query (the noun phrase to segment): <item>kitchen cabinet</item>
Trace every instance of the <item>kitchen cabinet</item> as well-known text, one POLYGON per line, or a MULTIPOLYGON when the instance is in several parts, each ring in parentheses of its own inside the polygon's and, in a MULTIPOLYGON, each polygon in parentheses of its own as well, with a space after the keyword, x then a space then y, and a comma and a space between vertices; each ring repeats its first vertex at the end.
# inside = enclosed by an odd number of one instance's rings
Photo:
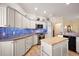
POLYGON ((6 6, 0 6, 0 27, 5 26, 3 27, 7 26, 7 22, 5 21, 7 21, 6 16, 7 18, 7 13, 6 15, 7 10, 6 6))
POLYGON ((52 57, 52 50, 53 50, 51 45, 48 44, 44 42, 41 42, 41 55, 43 56, 42 52, 43 53, 47 55, 47 56, 51 55, 52 57))
POLYGON ((15 11, 15 27, 22 28, 22 16, 19 12, 15 11))
POLYGON ((38 37, 39 36, 35 35, 33 37, 33 43, 34 45, 38 44, 38 37))
POLYGON ((30 28, 31 24, 30 20, 28 19, 27 18, 26 23, 27 28, 30 28))
POLYGON ((31 48, 33 44, 33 40, 32 37, 27 37, 26 40, 26 44, 25 42, 26 46, 26 52, 31 48))
POLYGON ((7 10, 7 20, 8 18, 7 23, 9 27, 14 27, 15 23, 14 24, 15 20, 14 17, 15 19, 15 10, 11 8, 8 7, 7 10))
POLYGON ((0 6, 0 20, 1 18, 0 23, 1 28, 2 27, 6 27, 6 26, 10 27, 14 27, 14 11, 15 13, 14 9, 11 8, 7 6, 0 6))
POLYGON ((56 55, 57 56, 61 55, 62 56, 66 56, 68 51, 68 47, 67 49, 68 46, 67 41, 63 41, 65 42, 61 42, 61 43, 54 46, 54 52, 53 50, 54 54, 54 57, 56 55))
POLYGON ((34 21, 27 19, 26 21, 27 25, 26 23, 27 28, 35 29, 35 21, 34 21))
POLYGON ((21 17, 23 17, 22 20, 22 28, 26 28, 35 29, 35 21, 32 21, 27 18, 23 16, 21 17))
POLYGON ((13 56, 14 55, 13 48, 14 48, 13 41, 10 41, 6 42, 0 42, 0 56, 13 56))
POLYGON ((36 28, 35 21, 30 21, 30 28, 35 29, 36 28))
POLYGON ((76 50, 78 54, 79 52, 79 37, 76 37, 76 50))
POLYGON ((25 54, 33 45, 36 45, 34 44, 33 43, 34 39, 33 36, 34 35, 30 36, 29 36, 21 38, 11 41, 6 41, 0 42, 0 56, 21 56, 25 54))
POLYGON ((0 20, 1 18, 0 23, 0 27, 8 27, 6 26, 11 27, 25 28, 34 28, 36 26, 33 26, 33 23, 35 22, 30 22, 32 21, 28 19, 23 15, 19 12, 12 8, 7 6, 0 6, 0 20))
POLYGON ((15 55, 18 56, 24 55, 25 51, 25 39, 18 39, 20 40, 16 40, 15 43, 15 55))
POLYGON ((27 21, 28 19, 26 17, 22 16, 23 17, 22 22, 22 28, 27 28, 27 21))
POLYGON ((2 52, 1 49, 2 51, 1 46, 1 42, 0 44, 0 57, 2 54, 2 52))

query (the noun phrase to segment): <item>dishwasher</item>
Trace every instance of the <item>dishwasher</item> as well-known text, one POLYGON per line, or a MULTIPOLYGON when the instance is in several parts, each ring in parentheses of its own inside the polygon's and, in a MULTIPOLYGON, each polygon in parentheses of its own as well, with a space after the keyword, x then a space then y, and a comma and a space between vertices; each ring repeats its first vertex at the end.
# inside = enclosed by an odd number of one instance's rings
POLYGON ((68 45, 68 49, 72 51, 76 52, 76 37, 74 36, 69 36, 63 35, 63 37, 65 37, 69 39, 68 45))

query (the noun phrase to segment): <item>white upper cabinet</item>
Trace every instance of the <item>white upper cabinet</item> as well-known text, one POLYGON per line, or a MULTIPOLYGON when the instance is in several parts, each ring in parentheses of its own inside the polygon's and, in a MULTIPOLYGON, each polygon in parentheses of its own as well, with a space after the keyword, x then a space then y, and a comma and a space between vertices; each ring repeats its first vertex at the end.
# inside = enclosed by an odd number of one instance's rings
POLYGON ((29 19, 23 16, 22 23, 22 28, 29 28, 29 24, 30 26, 29 22, 31 21, 27 20, 29 19))
POLYGON ((22 28, 26 28, 26 19, 23 15, 22 20, 22 28))
POLYGON ((31 23, 31 22, 28 18, 26 22, 27 23, 26 25, 28 29, 29 27, 30 29, 31 23))
POLYGON ((0 6, 0 27, 6 27, 6 26, 10 27, 14 27, 14 9, 11 8, 6 6, 0 6))
POLYGON ((0 6, 0 27, 5 26, 7 26, 6 19, 6 7, 0 6))
POLYGON ((19 12, 15 11, 15 27, 22 28, 22 16, 19 12))
POLYGON ((36 24, 43 24, 43 28, 45 28, 46 27, 45 22, 39 21, 33 21, 27 18, 19 12, 12 8, 7 6, 0 6, 0 27, 5 27, 3 26, 12 27, 25 28, 30 28, 35 29, 36 28, 36 24))
POLYGON ((35 29, 35 21, 30 21, 30 28, 35 29))
POLYGON ((8 14, 7 18, 7 20, 8 18, 7 23, 9 27, 14 27, 14 21, 15 13, 14 9, 10 8, 7 8, 7 16, 8 14))

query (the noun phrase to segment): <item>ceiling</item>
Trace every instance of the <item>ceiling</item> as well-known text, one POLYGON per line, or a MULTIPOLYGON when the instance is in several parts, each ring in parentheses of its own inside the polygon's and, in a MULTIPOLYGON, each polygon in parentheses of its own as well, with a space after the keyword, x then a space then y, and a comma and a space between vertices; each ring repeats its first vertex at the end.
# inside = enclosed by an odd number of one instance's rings
POLYGON ((43 16, 47 16, 45 17, 52 16, 66 16, 64 17, 71 16, 78 16, 79 14, 79 3, 73 3, 69 4, 63 3, 17 3, 28 13, 34 14, 40 16, 38 15, 43 16), (44 14, 44 9, 46 12, 46 14, 44 14), (34 8, 38 8, 35 12, 35 9, 34 8))

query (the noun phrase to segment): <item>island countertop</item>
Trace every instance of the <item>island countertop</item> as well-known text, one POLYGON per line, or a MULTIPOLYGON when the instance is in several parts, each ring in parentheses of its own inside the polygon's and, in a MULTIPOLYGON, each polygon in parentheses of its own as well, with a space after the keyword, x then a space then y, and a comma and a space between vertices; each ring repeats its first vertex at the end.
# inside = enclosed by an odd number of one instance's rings
POLYGON ((48 38, 41 40, 41 41, 45 42, 51 45, 54 45, 59 43, 63 41, 68 39, 69 38, 57 37, 50 37, 52 38, 48 38))

